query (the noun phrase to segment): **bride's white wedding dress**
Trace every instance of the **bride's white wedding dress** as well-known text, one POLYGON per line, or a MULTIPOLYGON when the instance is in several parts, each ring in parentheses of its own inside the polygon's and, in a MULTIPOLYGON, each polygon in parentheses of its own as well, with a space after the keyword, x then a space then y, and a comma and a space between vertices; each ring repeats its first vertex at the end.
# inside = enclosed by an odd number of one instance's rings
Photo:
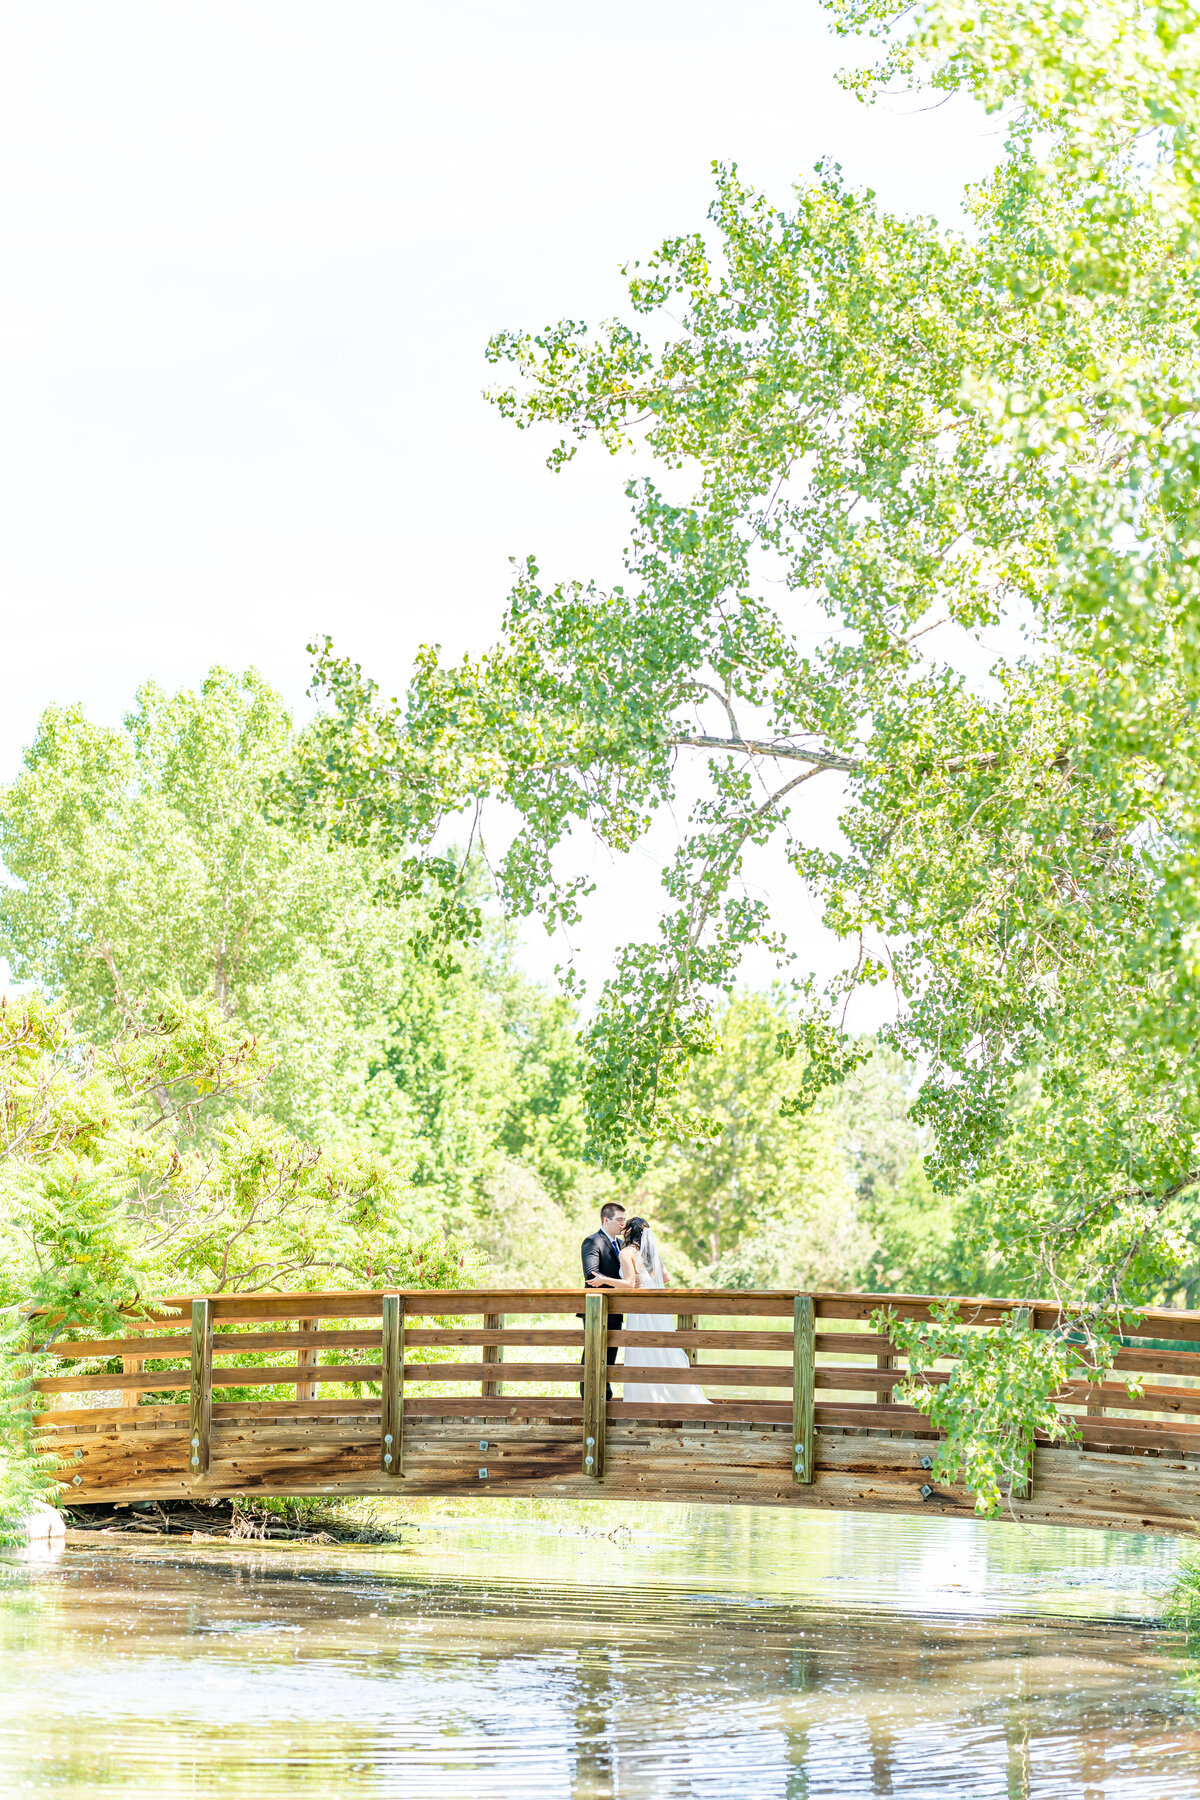
MULTIPOLYGON (((675 1404, 709 1404, 700 1387, 692 1383, 668 1383, 664 1382, 645 1385, 626 1383, 623 1390, 625 1401, 675 1404)), ((691 1365, 685 1349, 641 1348, 626 1346, 624 1353, 624 1369, 690 1369, 691 1365)), ((665 1285, 662 1266, 652 1234, 648 1229, 643 1233, 642 1244, 635 1254, 634 1266, 638 1289, 663 1289, 665 1285)), ((674 1315, 625 1313, 623 1327, 625 1331, 666 1333, 676 1330, 674 1315)))

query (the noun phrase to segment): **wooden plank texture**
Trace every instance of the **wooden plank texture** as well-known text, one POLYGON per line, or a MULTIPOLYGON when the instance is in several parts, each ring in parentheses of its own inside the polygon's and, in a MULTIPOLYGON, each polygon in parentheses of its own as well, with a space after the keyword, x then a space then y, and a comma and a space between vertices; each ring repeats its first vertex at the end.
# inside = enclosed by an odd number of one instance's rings
MULTIPOLYGON (((140 1373, 144 1371, 145 1361, 141 1354, 122 1354, 122 1372, 127 1375, 140 1373)), ((123 1395, 122 1405, 127 1408, 136 1408, 138 1404, 138 1394, 136 1390, 130 1390, 123 1395)))
MULTIPOLYGON (((303 1340, 306 1336, 310 1341, 298 1349, 297 1362, 303 1367, 313 1367, 319 1362, 319 1350, 314 1341, 320 1330, 320 1320, 316 1317, 299 1320, 299 1334, 303 1340)), ((306 1379, 298 1379, 295 1392, 297 1401, 313 1400, 317 1397, 317 1387, 314 1381, 306 1379)))
MULTIPOLYGON (((387 1493, 403 1474, 406 1493, 477 1494, 484 1438, 489 1488, 517 1495, 586 1496, 603 1477, 605 1492, 647 1500, 692 1500, 972 1516, 971 1497, 922 1471, 939 1437, 920 1410, 894 1400, 900 1358, 869 1321, 881 1307, 907 1318, 927 1318, 934 1297, 670 1290, 654 1302, 680 1324, 675 1332, 608 1331, 610 1295, 576 1290, 492 1290, 188 1297, 191 1336, 167 1307, 156 1318, 130 1317, 127 1336, 52 1346, 63 1363, 123 1359, 122 1373, 67 1374, 37 1384, 51 1405, 36 1416, 41 1440, 67 1462, 74 1497, 138 1498, 187 1493, 198 1480, 206 1493, 387 1493), (683 1348, 709 1398, 704 1404, 638 1400, 639 1391, 662 1384, 662 1371, 607 1366, 605 1351, 623 1346, 683 1348), (284 1400, 214 1401, 213 1390, 291 1388, 284 1400), (109 1391, 123 1404, 94 1408, 67 1402, 109 1391), (136 1404, 139 1395, 185 1393, 188 1403, 136 1404), (260 1355, 264 1366, 230 1368, 227 1358, 260 1355), (359 1363, 316 1361, 318 1353, 371 1357, 359 1363), (336 1391, 378 1382, 380 1396, 336 1391), (604 1401, 610 1379, 622 1397, 604 1401)), ((1115 1374, 1095 1387, 1073 1378, 1057 1398, 1074 1440, 1033 1445, 1024 1490, 1009 1502, 1013 1519, 1143 1530, 1194 1532, 1200 1510, 1200 1315, 1157 1310, 1135 1321, 1142 1339, 1118 1348, 1115 1374), (1130 1397, 1119 1375, 1142 1374, 1145 1392, 1130 1397)), ((1051 1328, 1060 1315, 1046 1303, 984 1299, 959 1302, 964 1320, 982 1327, 1051 1328)), ((949 1378, 945 1364, 927 1375, 933 1385, 949 1378)))
MULTIPOLYGON (((381 1363, 319 1366, 291 1364, 277 1366, 213 1367, 210 1359, 210 1385, 217 1388, 230 1387, 295 1386, 302 1380, 311 1385, 331 1383, 338 1384, 381 1380, 381 1363)), ((117 1390, 162 1391, 186 1391, 191 1384, 190 1368, 165 1371, 147 1371, 134 1375, 100 1373, 95 1375, 47 1378, 34 1384, 34 1391, 47 1394, 117 1390)))
POLYGON ((602 1292, 587 1292, 585 1305, 582 1421, 583 1425, 582 1466, 585 1476, 593 1480, 602 1479, 604 1472, 607 1407, 606 1400, 608 1369, 606 1357, 607 1339, 607 1296, 602 1292))
MULTIPOLYGON (((529 1316, 575 1315, 583 1310, 587 1289, 470 1289, 462 1290, 404 1290, 405 1317, 480 1318, 492 1312, 529 1316)), ((295 1295, 221 1295, 213 1298, 214 1318, 218 1323, 298 1319, 311 1313, 326 1318, 378 1319, 382 1313, 382 1291, 324 1291, 295 1295)), ((670 1289, 655 1292, 655 1311, 676 1314, 690 1312, 708 1317, 791 1317, 793 1292, 761 1293, 715 1289, 670 1289)), ((190 1306, 190 1299, 169 1301, 151 1320, 172 1321, 166 1307, 190 1306)))
POLYGON ((379 1465, 383 1473, 394 1479, 403 1476, 404 1425, 405 1421, 404 1300, 398 1293, 383 1295, 381 1314, 382 1328, 381 1407, 379 1433, 379 1465))
MULTIPOLYGON (((289 1350, 342 1352, 380 1349, 380 1330, 318 1330, 309 1331, 214 1331, 213 1359, 231 1355, 260 1354, 289 1350)), ((508 1327, 504 1329, 406 1329, 406 1346, 425 1348, 487 1347, 583 1349, 583 1330, 508 1327)), ((674 1333, 609 1331, 608 1342, 614 1346, 748 1351, 763 1350, 791 1355, 792 1331, 680 1330, 674 1333)), ((163 1359, 186 1361, 190 1354, 190 1337, 134 1337, 53 1344, 46 1353, 64 1361, 136 1356, 141 1365, 163 1359)), ((1116 1352, 1114 1367, 1119 1372, 1200 1377, 1200 1355, 1195 1350, 1124 1347, 1116 1352)), ((900 1365, 887 1340, 874 1335, 817 1331, 815 1342, 818 1371, 831 1366, 820 1359, 834 1355, 859 1355, 864 1362, 845 1366, 862 1368, 869 1359, 881 1370, 900 1365)), ((45 1388, 47 1392, 94 1391, 122 1385, 116 1375, 68 1378, 95 1384, 90 1388, 45 1388)), ((149 1370, 160 1378, 145 1384, 145 1392, 165 1386, 161 1377, 172 1372, 149 1370)), ((943 1371, 933 1371, 931 1380, 945 1379, 943 1371)))
MULTIPOLYGON (((1030 1431, 1017 1445, 1019 1472, 1014 1475, 1011 1492, 1013 1500, 1028 1500, 1032 1493, 1032 1481, 1034 1444, 1033 1435, 1030 1431)), ((1033 1316, 1031 1307, 1021 1306, 1012 1313, 1012 1329, 1014 1337, 1033 1330, 1033 1316)))
POLYGON ((187 1466, 194 1479, 202 1479, 209 1471, 212 1400, 212 1325, 211 1306, 206 1298, 192 1303, 191 1357, 190 1364, 189 1436, 187 1466))
MULTIPOLYGON (((492 1311, 531 1315, 579 1312, 583 1295, 579 1289, 406 1290, 406 1316, 479 1316, 492 1311)), ((212 1298, 214 1320, 297 1319, 304 1316, 373 1319, 382 1316, 382 1290, 355 1292, 337 1290, 299 1295, 220 1295, 212 1298)), ((791 1316, 795 1291, 749 1293, 710 1289, 673 1289, 656 1296, 659 1311, 721 1317, 746 1316, 791 1316)), ((946 1295, 848 1294, 817 1291, 813 1296, 817 1319, 868 1319, 880 1309, 890 1308, 901 1317, 929 1318, 931 1306, 945 1303, 946 1295)), ((1047 1329, 1061 1316, 1055 1303, 1014 1299, 954 1297, 966 1324, 997 1325, 1016 1308, 1028 1308, 1032 1329, 1047 1329)), ((1149 1307, 1128 1317, 1125 1330, 1138 1337, 1200 1344, 1200 1313, 1149 1307)), ((194 1295, 163 1301, 158 1308, 137 1313, 138 1328, 177 1325, 180 1312, 186 1315, 194 1295)), ((55 1313, 34 1315, 53 1324, 55 1313)))
MULTIPOLYGON (((497 1364, 503 1360, 503 1339, 486 1344, 483 1348, 482 1356, 484 1364, 497 1364)), ((503 1314, 487 1314, 484 1318, 485 1330, 499 1334, 504 1326, 505 1320, 503 1314)), ((503 1387, 500 1381, 485 1378, 481 1384, 481 1391, 484 1396, 496 1397, 502 1395, 503 1387)))
MULTIPOLYGON (((931 1482, 919 1463, 923 1445, 878 1435, 822 1436, 815 1482, 792 1484, 785 1464, 791 1421, 778 1427, 677 1429, 613 1421, 608 1432, 605 1492, 640 1501, 708 1501, 971 1518, 970 1497, 958 1486, 931 1482)), ((1035 1450, 1035 1500, 1013 1503, 1009 1517, 1029 1522, 1187 1534, 1196 1532, 1200 1457, 1144 1459, 1060 1448, 1035 1450)), ((286 1429, 247 1421, 215 1428, 208 1493, 387 1493, 390 1479, 378 1466, 378 1438, 366 1422, 356 1428, 325 1427, 301 1459, 286 1429)), ((497 1420, 488 1426, 490 1478, 515 1495, 582 1498, 596 1491, 579 1467, 579 1423, 512 1425, 497 1420)), ((186 1438, 183 1430, 148 1434, 112 1429, 74 1464, 82 1473, 79 1498, 141 1499, 187 1492, 180 1470, 186 1438)), ((478 1429, 468 1421, 413 1421, 407 1435, 405 1492, 433 1495, 478 1494, 478 1429)))
POLYGON ((793 1437, 791 1461, 793 1483, 811 1484, 815 1475, 814 1434, 815 1423, 814 1366, 815 1318, 812 1295, 797 1295, 794 1302, 793 1317, 792 1427, 793 1437))

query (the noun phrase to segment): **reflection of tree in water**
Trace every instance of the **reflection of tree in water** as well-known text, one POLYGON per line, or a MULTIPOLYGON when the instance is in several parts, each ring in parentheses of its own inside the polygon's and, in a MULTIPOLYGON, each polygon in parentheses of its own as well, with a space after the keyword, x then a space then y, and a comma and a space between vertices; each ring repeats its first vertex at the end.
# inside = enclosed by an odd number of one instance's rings
POLYGON ((808 1773, 809 1734, 806 1726, 791 1728, 788 1733, 786 1785, 784 1791, 786 1800, 809 1800, 810 1788, 808 1773))
POLYGON ((1110 1727, 1096 1720, 1094 1729, 1081 1734, 1077 1743, 1078 1765, 1078 1786, 1072 1790, 1079 1795, 1079 1800, 1105 1800, 1112 1790, 1113 1769, 1111 1759, 1114 1735, 1110 1727))

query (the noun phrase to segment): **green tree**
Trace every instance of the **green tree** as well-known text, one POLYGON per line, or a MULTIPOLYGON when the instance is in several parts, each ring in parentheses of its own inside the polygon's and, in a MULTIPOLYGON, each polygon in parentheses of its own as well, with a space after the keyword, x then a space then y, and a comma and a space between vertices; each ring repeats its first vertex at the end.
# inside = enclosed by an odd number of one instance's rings
POLYGON ((861 1272, 862 1285, 873 1291, 969 1295, 1006 1292, 1006 1276, 987 1246, 985 1197, 976 1191, 948 1192, 936 1188, 925 1163, 931 1132, 913 1119, 909 1105, 918 1085, 916 1069, 888 1044, 873 1041, 867 1058, 848 1073, 831 1097, 861 1219, 872 1239, 871 1253, 861 1272))
POLYGON ((124 1321, 189 1288, 213 1293, 391 1285, 468 1286, 478 1281, 484 1261, 477 1249, 428 1229, 400 1168, 376 1151, 359 1148, 320 1149, 244 1108, 271 1069, 265 1046, 210 998, 189 1002, 170 989, 155 995, 101 1045, 79 1035, 68 1009, 33 992, 0 1002, 0 1236, 6 1251, 0 1291, 0 1532, 11 1527, 35 1497, 54 1490, 53 1469, 32 1440, 27 1378, 47 1364, 23 1351, 32 1326, 43 1344, 83 1327, 121 1333, 124 1321), (211 1131, 201 1131, 204 1114, 221 1108, 211 1131))
MULTIPOLYGON (((55 1317, 59 1331, 80 1324, 116 1325, 119 1313, 189 1286, 212 1292, 398 1284, 420 1254, 431 1254, 403 1169, 374 1149, 314 1147, 245 1105, 270 1072, 270 1057, 263 1043, 209 999, 188 1002, 176 988, 155 994, 102 1046, 81 1036, 64 1006, 31 992, 0 1003, 0 1213, 7 1256, 0 1278, 0 1305, 36 1308, 55 1317), (220 1109, 209 1131, 200 1130, 206 1113, 220 1109)), ((444 1276, 465 1252, 457 1245, 433 1259, 444 1276)), ((472 1280, 481 1265, 469 1257, 472 1280)))
MULTIPOLYGON (((493 971, 491 981, 498 998, 513 1070, 498 1141, 508 1157, 533 1169, 551 1196, 560 1204, 572 1203, 581 1185, 588 1186, 586 1117, 583 1100, 583 1059, 576 1013, 566 996, 548 993, 519 973, 510 957, 493 971)), ((595 1171, 591 1171, 591 1193, 595 1193, 595 1171)))
POLYGON ((239 677, 215 668, 198 691, 168 696, 151 683, 142 688, 122 730, 92 726, 78 707, 46 711, 19 777, 0 795, 0 855, 19 884, 0 896, 0 946, 19 980, 33 979, 73 1008, 81 1029, 102 1037, 120 1029, 123 1005, 172 982, 188 993, 210 993, 223 1011, 272 1036, 280 1057, 268 1092, 272 1109, 295 1130, 348 1134, 364 1125, 369 1060, 379 1049, 378 1023, 411 920, 375 902, 376 869, 357 856, 309 840, 266 817, 263 792, 292 752, 293 726, 278 697, 253 670, 239 677))
POLYGON ((741 1286, 814 1285, 852 1285, 868 1259, 873 1241, 861 1222, 843 1151, 838 1118, 826 1105, 789 1117, 783 1104, 799 1084, 800 1071, 779 1061, 779 1039, 789 1028, 788 1010, 777 996, 739 992, 717 1014, 720 1050, 695 1061, 680 1094, 686 1107, 709 1122, 705 1136, 689 1135, 666 1145, 653 1160, 644 1184, 648 1209, 709 1280, 741 1286))
MULTIPOLYGON (((148 991, 172 982, 188 993, 209 993, 222 1012, 272 1041, 276 1055, 262 1098, 278 1125, 330 1145, 369 1141, 406 1163, 433 1222, 464 1224, 485 1200, 485 1187, 505 1156, 525 1160, 555 1192, 566 1191, 578 1172, 582 1135, 574 1075, 578 1054, 570 1009, 516 972, 510 933, 490 923, 447 958, 429 952, 430 905, 421 893, 403 895, 393 862, 376 849, 332 847, 269 815, 268 792, 296 752, 296 733, 278 695, 253 671, 239 676, 214 668, 197 692, 142 687, 122 730, 96 727, 76 708, 47 710, 18 778, 0 793, 0 853, 18 884, 0 891, 0 946, 18 979, 33 980, 72 1009, 80 1028, 103 1041, 122 1031, 126 1007, 148 991)), ((476 911, 486 898, 477 870, 467 866, 458 885, 476 911)))
POLYGON ((626 316, 596 330, 575 322, 494 338, 490 354, 512 374, 494 398, 519 427, 553 429, 552 467, 564 468, 582 442, 639 453, 624 585, 542 584, 533 561, 523 564, 495 647, 454 668, 425 650, 404 704, 390 704, 328 647, 317 667, 333 708, 294 798, 348 837, 378 835, 416 855, 455 808, 496 798, 522 822, 501 874, 508 905, 574 921, 583 887, 562 875, 562 847, 581 818, 614 850, 628 850, 677 791, 679 761, 705 760, 708 782, 663 879, 668 903, 656 936, 623 951, 589 1030, 588 1100, 593 1147, 612 1167, 639 1169, 659 1136, 686 1130, 688 1065, 715 1042, 715 1012, 747 947, 779 944, 767 902, 744 885, 747 856, 774 835, 851 949, 850 965, 800 1024, 808 1098, 855 1060, 840 1027, 849 991, 888 978, 899 999, 892 1045, 924 1070, 914 1115, 932 1130, 930 1166, 940 1187, 978 1193, 994 1261, 1061 1303, 1062 1332, 975 1338, 935 1406, 992 1419, 998 1437, 951 1435, 951 1452, 992 1506, 1073 1354, 1099 1368, 1119 1314, 1174 1282, 1199 1178, 1200 766, 1194 748, 1200 609, 1200 433, 1196 421, 1200 200, 1200 19, 1183 1, 1093 0, 1084 10, 1049 1, 927 0, 900 16, 883 0, 839 0, 839 24, 886 40, 881 70, 856 79, 865 95, 896 76, 1003 111, 1008 134, 995 177, 967 196, 969 232, 892 216, 825 166, 782 208, 720 169, 709 229, 677 235, 629 272, 626 316), (832 852, 803 827, 804 786, 843 781, 845 850, 832 852), (948 627, 1001 644, 989 684, 968 683, 938 640, 948 627))

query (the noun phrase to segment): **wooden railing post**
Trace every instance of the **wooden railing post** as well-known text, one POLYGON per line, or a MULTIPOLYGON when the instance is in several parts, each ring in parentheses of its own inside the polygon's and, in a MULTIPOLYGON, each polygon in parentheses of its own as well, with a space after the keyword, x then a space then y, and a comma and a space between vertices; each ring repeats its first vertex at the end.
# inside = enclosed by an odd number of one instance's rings
POLYGON ((404 1384, 404 1298, 397 1293, 387 1293, 382 1298, 382 1384, 380 1465, 384 1474, 399 1477, 403 1474, 404 1384))
MULTIPOLYGON (((889 1371, 894 1369, 898 1366, 899 1358, 891 1353, 881 1353, 876 1355, 876 1366, 878 1370, 889 1371)), ((874 1398, 877 1405, 891 1405, 894 1397, 894 1389, 889 1387, 877 1389, 874 1398)), ((892 1436, 891 1430, 881 1430, 880 1435, 892 1436)))
MULTIPOLYGON (((318 1397, 319 1387, 315 1381, 298 1380, 296 1386, 296 1401, 314 1400, 318 1397)), ((319 1361, 319 1351, 315 1348, 300 1348, 297 1354, 298 1364, 303 1367, 315 1366, 319 1361)), ((320 1329, 320 1318, 308 1317, 297 1320, 300 1333, 314 1333, 320 1329)))
POLYGON ((587 1292, 585 1299, 583 1392, 583 1474, 594 1479, 601 1479, 604 1471, 606 1413, 606 1393, 608 1382, 607 1343, 608 1295, 602 1292, 587 1292))
MULTIPOLYGON (((127 1374, 144 1372, 146 1358, 126 1355, 122 1355, 122 1371, 127 1374)), ((120 1404, 122 1408, 137 1407, 141 1398, 138 1388, 131 1388, 122 1391, 120 1404)), ((130 1335, 137 1335, 137 1326, 130 1325, 126 1327, 130 1335)))
MULTIPOLYGON (((680 1314, 677 1321, 677 1328, 680 1332, 695 1330, 697 1326, 697 1315, 687 1314, 680 1314)), ((696 1366, 698 1351, 694 1346, 688 1348, 686 1352, 690 1364, 696 1366)))
POLYGON ((810 1484, 814 1481, 815 1355, 815 1309, 812 1295, 801 1294, 796 1296, 794 1305, 793 1352, 793 1440, 792 1468, 794 1484, 810 1484))
POLYGON ((210 1466, 210 1439, 211 1429, 213 1325, 211 1300, 205 1298, 192 1301, 192 1314, 190 1356, 189 1471, 194 1480, 207 1474, 210 1466))
MULTIPOLYGON (((503 1359, 503 1345, 485 1345, 482 1351, 482 1361, 486 1363, 501 1363, 503 1359)), ((483 1323, 485 1330, 499 1330, 504 1328, 505 1314, 485 1314, 483 1323)), ((482 1396, 500 1396, 504 1390, 501 1381, 484 1380, 481 1385, 482 1396)))
MULTIPOLYGON (((1031 1434, 1023 1449, 1023 1474, 1015 1475, 1012 1487, 1012 1498, 1022 1500, 1032 1499, 1032 1480, 1033 1442, 1031 1434)), ((1032 1309, 1026 1304, 1015 1309, 1013 1316, 1013 1332, 1027 1332, 1031 1330, 1033 1323, 1032 1309)))

